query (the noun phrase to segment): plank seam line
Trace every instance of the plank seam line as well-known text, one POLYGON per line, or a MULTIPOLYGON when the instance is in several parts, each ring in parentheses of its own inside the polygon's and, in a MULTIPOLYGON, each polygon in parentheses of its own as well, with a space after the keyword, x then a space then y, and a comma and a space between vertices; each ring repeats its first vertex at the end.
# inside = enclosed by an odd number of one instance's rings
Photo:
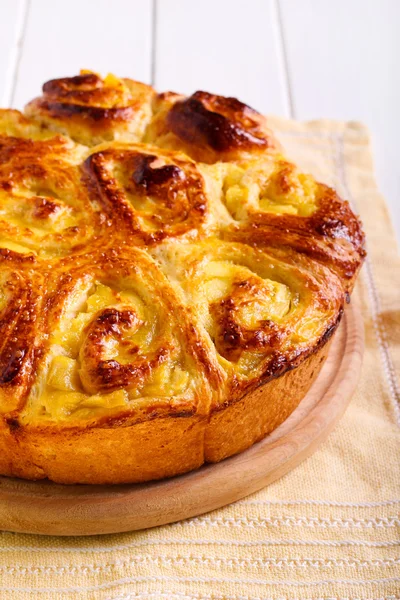
POLYGON ((16 50, 16 56, 14 65, 12 81, 8 102, 8 106, 14 106, 14 103, 18 78, 22 56, 28 20, 31 4, 31 0, 24 0, 23 9, 23 13, 19 33, 18 31, 16 50))
POLYGON ((151 84, 154 88, 156 79, 156 70, 157 48, 157 25, 158 7, 157 0, 152 0, 152 24, 151 37, 152 41, 151 52, 151 84))
POLYGON ((279 0, 272 0, 271 6, 276 26, 277 36, 277 42, 278 56, 281 64, 283 76, 283 86, 288 113, 291 118, 295 118, 294 98, 293 97, 290 78, 289 61, 286 41, 283 23, 283 19, 279 0))

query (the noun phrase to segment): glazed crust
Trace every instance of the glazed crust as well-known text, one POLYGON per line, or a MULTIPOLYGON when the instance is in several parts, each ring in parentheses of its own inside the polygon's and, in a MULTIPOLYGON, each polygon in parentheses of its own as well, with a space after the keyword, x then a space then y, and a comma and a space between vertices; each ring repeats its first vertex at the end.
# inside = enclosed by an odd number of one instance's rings
POLYGON ((75 77, 52 80, 44 84, 42 97, 33 100, 26 106, 26 114, 43 123, 57 131, 68 135, 73 139, 79 142, 90 146, 104 141, 123 138, 133 142, 140 139, 151 114, 150 103, 155 93, 151 87, 144 84, 127 79, 118 79, 113 76, 109 76, 104 81, 96 73, 84 72, 75 77))
POLYGON ((317 377, 327 356, 329 348, 328 342, 298 366, 282 375, 266 383, 261 383, 259 387, 244 396, 238 401, 211 413, 205 436, 205 462, 218 462, 228 457, 241 452, 270 433, 286 420, 297 407, 317 377))
POLYGON ((359 220, 338 193, 301 172, 286 159, 264 116, 236 100, 198 91, 188 98, 172 93, 157 94, 151 87, 129 80, 82 71, 79 76, 50 81, 43 86, 43 95, 27 104, 25 116, 14 110, 0 112, 0 474, 31 479, 47 478, 60 483, 118 483, 146 481, 180 474, 243 451, 282 424, 301 401, 321 368, 364 257, 364 237, 359 220))
POLYGON ((29 479, 40 479, 47 478, 59 483, 113 484, 131 482, 138 482, 164 478, 184 473, 200 467, 206 462, 217 462, 243 451, 279 426, 296 408, 318 375, 327 355, 329 344, 321 348, 298 367, 271 381, 260 386, 237 401, 220 410, 211 412, 209 419, 195 416, 172 417, 160 418, 128 426, 101 428, 54 429, 35 427, 14 428, 0 427, 0 472, 4 475, 29 479))

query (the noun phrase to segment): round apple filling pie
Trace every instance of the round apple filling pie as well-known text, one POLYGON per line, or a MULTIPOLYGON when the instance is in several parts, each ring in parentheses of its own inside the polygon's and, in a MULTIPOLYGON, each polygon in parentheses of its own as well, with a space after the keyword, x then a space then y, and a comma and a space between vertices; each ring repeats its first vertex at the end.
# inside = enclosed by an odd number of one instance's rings
POLYGON ((271 432, 293 412, 318 374, 365 255, 363 234, 359 220, 335 191, 301 171, 287 159, 263 116, 237 100, 198 91, 188 98, 171 92, 159 94, 143 83, 83 71, 78 76, 50 81, 43 86, 43 95, 27 104, 24 114, 14 110, 0 110, 0 474, 31 479, 47 478, 60 483, 109 483, 138 482, 177 475, 241 452, 271 432))

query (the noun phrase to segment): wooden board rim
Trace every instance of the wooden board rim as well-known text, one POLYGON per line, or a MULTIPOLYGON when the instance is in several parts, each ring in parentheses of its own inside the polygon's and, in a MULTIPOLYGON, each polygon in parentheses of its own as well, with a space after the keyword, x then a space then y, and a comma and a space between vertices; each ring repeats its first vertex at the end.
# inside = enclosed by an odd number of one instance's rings
POLYGON ((288 472, 313 453, 326 438, 346 409, 357 384, 361 369, 364 344, 364 332, 361 314, 353 302, 347 307, 341 324, 333 340, 327 361, 312 388, 291 416, 269 436, 246 451, 216 464, 206 465, 196 471, 170 479, 148 483, 111 486, 63 485, 45 481, 36 482, 0 477, 0 529, 17 532, 53 535, 92 535, 136 530, 157 526, 200 515, 238 500, 268 485, 288 472))

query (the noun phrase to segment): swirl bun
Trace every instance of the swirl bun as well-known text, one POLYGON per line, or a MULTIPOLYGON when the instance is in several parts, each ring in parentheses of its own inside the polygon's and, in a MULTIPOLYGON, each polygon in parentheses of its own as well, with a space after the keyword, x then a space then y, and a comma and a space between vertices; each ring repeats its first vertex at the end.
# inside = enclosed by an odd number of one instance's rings
POLYGON ((150 245, 169 237, 197 237, 213 221, 210 203, 208 199, 205 180, 195 164, 182 154, 163 150, 153 147, 113 145, 104 147, 90 156, 86 162, 87 171, 113 221, 122 229, 133 243, 150 245))
POLYGON ((66 138, 57 137, 47 140, 34 141, 30 139, 0 136, 0 248, 8 248, 19 252, 45 256, 53 254, 59 255, 76 250, 100 232, 100 218, 85 189, 81 184, 82 174, 79 164, 85 152, 66 138))
POLYGON ((329 338, 341 316, 343 303, 343 290, 336 276, 327 269, 311 261, 306 265, 300 260, 288 263, 283 256, 279 259, 247 245, 213 239, 186 247, 166 246, 157 253, 161 264, 167 271, 172 269, 186 293, 189 304, 194 312, 193 319, 197 319, 213 341, 219 363, 228 374, 229 398, 241 397, 244 390, 278 375, 286 370, 288 365, 293 365, 303 360, 321 341, 329 338))
POLYGON ((41 301, 42 277, 33 270, 33 257, 15 256, 9 250, 0 250, 0 283, 2 291, 0 305, 1 338, 0 367, 0 405, 3 413, 10 415, 22 406, 24 397, 29 386, 33 381, 41 353, 40 346, 37 342, 36 331, 40 317, 41 301))
POLYGON ((160 94, 155 100, 155 117, 147 129, 145 140, 167 148, 182 150, 197 161, 208 163, 233 160, 244 155, 265 153, 267 151, 276 150, 279 146, 267 124, 265 117, 235 98, 227 98, 199 91, 188 98, 184 98, 172 93, 160 94))
POLYGON ((340 275, 347 289, 352 289, 360 264, 360 257, 364 256, 364 237, 359 221, 350 208, 348 202, 342 200, 334 190, 315 181, 311 176, 300 173, 295 165, 280 156, 253 162, 246 161, 239 165, 224 165, 222 198, 234 222, 224 233, 227 239, 245 240, 264 247, 294 249, 324 263, 340 275))
POLYGON ((281 424, 298 405, 321 368, 365 253, 361 223, 335 191, 297 170, 284 156, 264 117, 237 100, 199 92, 187 98, 173 93, 158 94, 150 87, 130 80, 84 72, 78 76, 50 81, 43 86, 43 96, 29 103, 24 115, 12 110, 0 110, 0 474, 68 483, 114 483, 143 481, 176 475, 242 451, 281 424))
MULTIPOLYGON (((59 262, 57 279, 51 271, 47 276, 46 319, 50 325, 46 334, 49 342, 45 345, 32 395, 35 399, 40 394, 40 402, 28 403, 28 412, 23 414, 24 420, 33 416, 51 424, 62 418, 72 422, 94 421, 101 417, 110 423, 116 415, 119 421, 124 414, 128 422, 160 414, 194 413, 207 414, 210 383, 205 374, 213 371, 213 356, 203 351, 199 354, 201 341, 196 331, 191 328, 187 309, 181 305, 178 321, 174 316, 174 307, 179 304, 179 299, 155 263, 145 252, 132 248, 128 251, 115 251, 67 259, 59 262), (203 368, 195 366, 201 359, 203 368)), ((216 365, 216 379, 220 376, 216 365)))
POLYGON ((154 93, 150 86, 127 79, 120 79, 110 74, 104 79, 94 72, 82 71, 79 76, 53 80, 44 84, 42 97, 33 100, 26 106, 26 114, 40 124, 69 136, 74 140, 90 146, 109 140, 120 139, 133 142, 139 140, 151 115, 150 103, 154 93))

